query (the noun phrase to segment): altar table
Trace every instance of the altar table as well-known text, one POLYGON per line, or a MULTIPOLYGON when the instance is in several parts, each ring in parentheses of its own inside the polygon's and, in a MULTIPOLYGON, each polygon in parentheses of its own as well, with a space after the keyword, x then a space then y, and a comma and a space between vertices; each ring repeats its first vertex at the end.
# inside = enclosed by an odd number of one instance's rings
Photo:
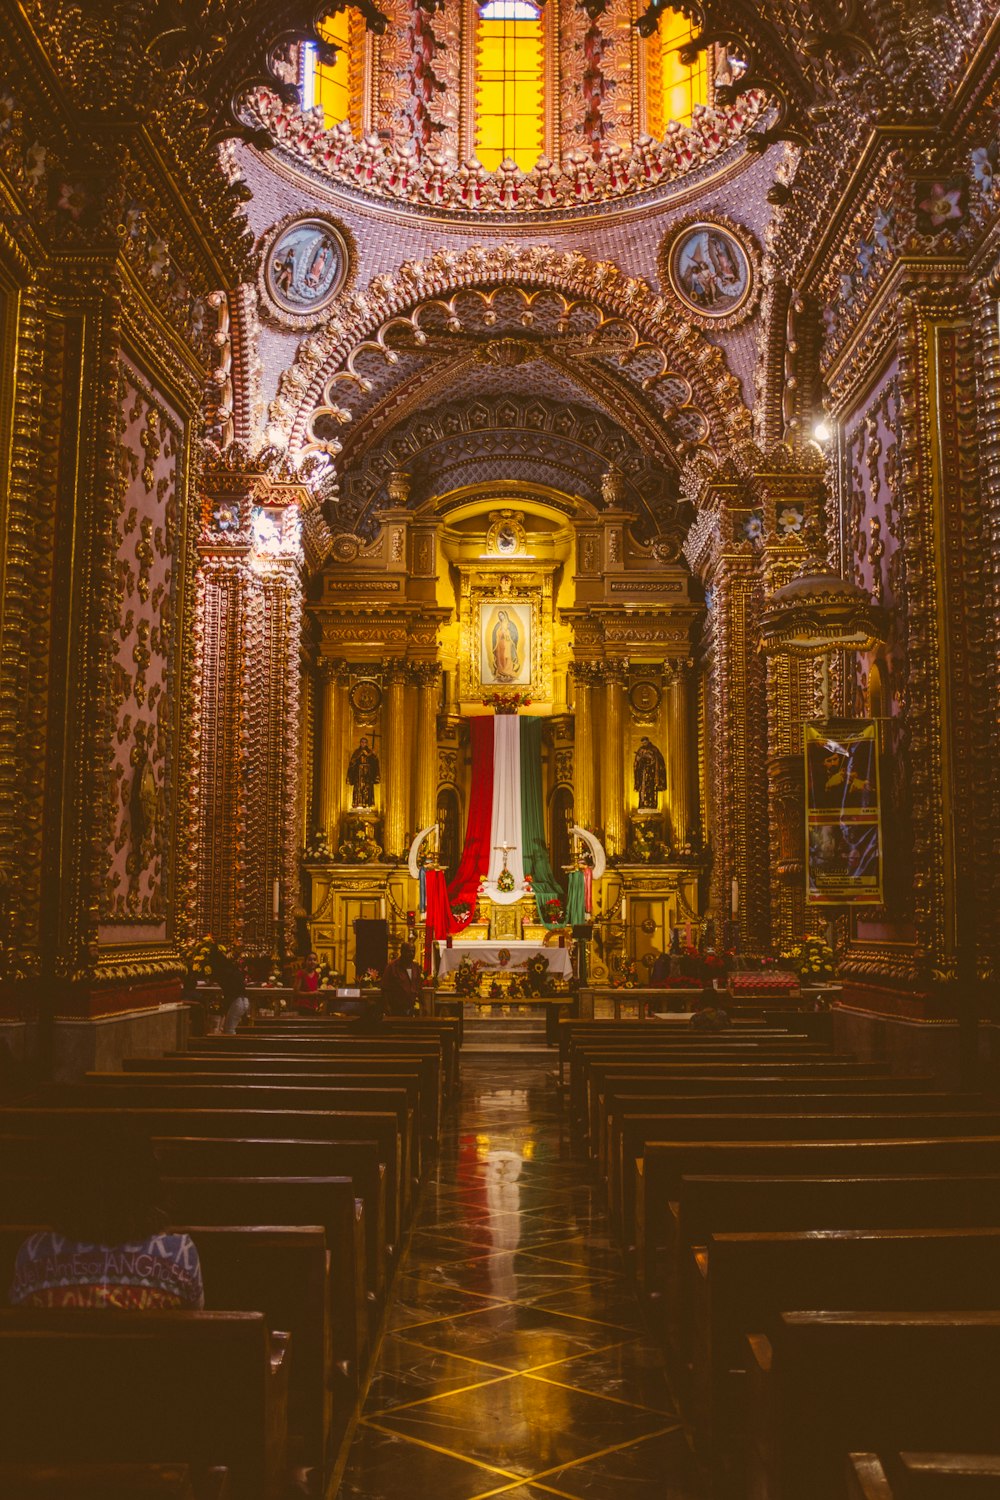
POLYGON ((495 942, 474 942, 456 943, 451 949, 443 942, 437 941, 435 945, 439 956, 438 976, 442 977, 457 969, 463 958, 478 961, 485 970, 503 972, 526 970, 529 960, 540 953, 547 960, 550 974, 556 977, 568 979, 573 975, 571 954, 568 948, 531 941, 502 940, 495 942))

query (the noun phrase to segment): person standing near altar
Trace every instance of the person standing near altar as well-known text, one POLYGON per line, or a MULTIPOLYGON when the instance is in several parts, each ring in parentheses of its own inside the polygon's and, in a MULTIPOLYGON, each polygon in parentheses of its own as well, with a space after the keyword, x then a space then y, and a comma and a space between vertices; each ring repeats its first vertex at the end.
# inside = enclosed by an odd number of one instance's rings
POLYGON ((320 980, 317 955, 311 951, 303 960, 301 967, 294 976, 293 996, 295 1009, 299 1015, 314 1015, 318 1013, 320 980))
POLYGON ((422 984, 422 973, 415 963, 415 947, 409 943, 403 943, 398 958, 387 965, 382 977, 382 999, 385 1010, 393 1016, 412 1016, 421 996, 422 984))

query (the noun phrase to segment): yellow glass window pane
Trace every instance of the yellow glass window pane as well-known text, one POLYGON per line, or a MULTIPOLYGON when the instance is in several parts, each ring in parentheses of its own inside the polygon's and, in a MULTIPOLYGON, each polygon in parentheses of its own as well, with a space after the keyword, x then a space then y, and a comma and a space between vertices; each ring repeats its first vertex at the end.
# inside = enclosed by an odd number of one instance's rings
POLYGON ((511 158, 525 171, 531 170, 544 148, 544 41, 541 16, 479 17, 477 32, 476 77, 476 141, 478 158, 488 170, 495 170, 505 158, 511 158))
POLYGON ((348 118, 350 111, 350 13, 346 9, 334 15, 326 17, 318 28, 320 35, 339 49, 335 61, 331 64, 316 62, 314 57, 313 96, 316 104, 322 107, 325 127, 329 128, 348 118))
POLYGON ((677 50, 694 37, 695 29, 689 19, 681 13, 668 9, 661 13, 658 33, 651 39, 647 56, 650 87, 657 96, 650 101, 648 128, 657 136, 662 135, 671 120, 690 125, 695 106, 707 104, 709 97, 708 54, 702 51, 693 67, 687 67, 681 63, 677 50))

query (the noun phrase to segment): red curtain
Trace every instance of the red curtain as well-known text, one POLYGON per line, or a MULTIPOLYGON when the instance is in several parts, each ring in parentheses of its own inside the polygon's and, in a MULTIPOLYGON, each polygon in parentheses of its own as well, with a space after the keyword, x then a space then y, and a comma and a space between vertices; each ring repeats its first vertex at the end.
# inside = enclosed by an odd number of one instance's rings
POLYGON ((461 921, 453 920, 453 930, 461 930, 473 919, 480 879, 488 873, 491 849, 490 845, 492 817, 494 764, 494 719, 491 713, 470 719, 470 731, 472 758, 471 787, 465 842, 458 870, 448 889, 451 904, 468 903, 469 915, 461 921))
POLYGON ((440 869, 428 869, 425 873, 426 886, 424 970, 428 975, 431 971, 431 958, 434 941, 445 939, 452 929, 451 907, 444 872, 440 869))

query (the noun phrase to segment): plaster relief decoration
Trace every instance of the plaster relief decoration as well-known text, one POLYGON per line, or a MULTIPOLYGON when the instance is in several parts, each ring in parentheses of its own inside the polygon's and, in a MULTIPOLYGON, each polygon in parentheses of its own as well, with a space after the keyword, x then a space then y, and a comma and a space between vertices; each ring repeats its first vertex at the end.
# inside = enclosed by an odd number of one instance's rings
POLYGON ((760 284, 760 254, 748 231, 728 221, 689 221, 668 233, 660 252, 660 277, 663 284, 668 285, 694 322, 703 327, 730 328, 745 320, 755 306, 760 284))
POLYGON ((174 710, 174 643, 182 433, 181 420, 134 366, 124 359, 120 366, 120 412, 119 471, 121 499, 116 535, 114 602, 109 617, 114 620, 111 698, 114 715, 110 838, 105 857, 101 918, 105 924, 154 927, 156 936, 163 936, 168 884, 169 810, 174 710))
POLYGON ((272 230, 265 240, 261 255, 260 289, 265 308, 284 326, 299 329, 313 328, 344 286, 351 263, 348 233, 344 227, 324 216, 286 218, 272 230))

